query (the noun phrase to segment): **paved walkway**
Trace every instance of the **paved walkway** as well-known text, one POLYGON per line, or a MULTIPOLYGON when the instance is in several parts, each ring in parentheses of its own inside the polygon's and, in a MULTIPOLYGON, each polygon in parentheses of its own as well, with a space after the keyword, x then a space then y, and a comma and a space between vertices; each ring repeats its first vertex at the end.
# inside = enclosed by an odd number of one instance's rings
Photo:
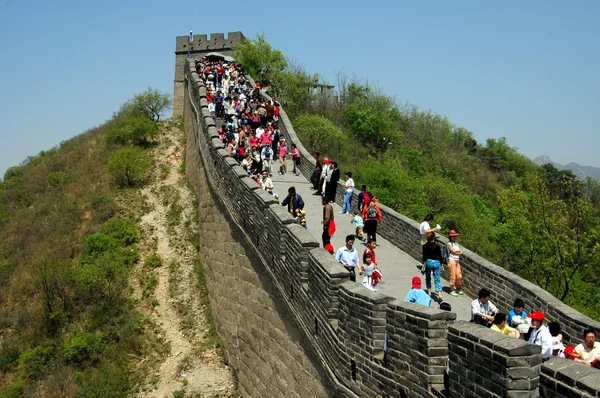
MULTIPOLYGON (((417 275, 422 277, 423 287, 425 286, 424 276, 417 270, 418 262, 382 237, 378 235, 378 245, 375 251, 379 268, 382 272, 383 276, 382 280, 378 286, 378 291, 392 297, 403 300, 406 294, 410 290, 412 278, 417 275)), ((292 168, 291 159, 287 163, 289 172, 285 176, 278 175, 279 162, 275 161, 273 165, 273 174, 272 179, 274 187, 274 192, 278 194, 280 201, 284 199, 290 186, 294 186, 305 202, 305 209, 307 213, 307 229, 321 244, 322 224, 322 209, 321 196, 313 195, 312 184, 301 175, 297 177, 291 173, 292 168)), ((344 199, 338 197, 333 205, 337 231, 332 239, 332 244, 336 250, 345 244, 345 237, 349 234, 354 234, 355 228, 351 222, 352 216, 339 214, 344 199)), ((442 284, 446 287, 442 298, 452 305, 453 312, 457 313, 457 320, 470 320, 470 306, 472 299, 466 296, 453 297, 449 293, 449 282, 443 279, 442 284)), ((362 254, 367 244, 356 239, 355 247, 359 252, 359 256, 362 262, 362 254)), ((363 279, 357 274, 357 284, 363 279)), ((432 306, 437 305, 433 301, 432 306)))

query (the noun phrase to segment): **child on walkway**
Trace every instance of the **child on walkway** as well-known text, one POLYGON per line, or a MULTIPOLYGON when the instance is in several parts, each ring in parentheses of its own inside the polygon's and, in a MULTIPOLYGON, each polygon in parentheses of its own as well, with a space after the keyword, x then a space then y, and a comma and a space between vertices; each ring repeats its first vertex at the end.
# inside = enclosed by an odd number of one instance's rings
POLYGON ((296 223, 300 225, 304 228, 307 229, 306 222, 306 214, 307 214, 305 210, 302 210, 298 209, 297 212, 296 223))
POLYGON ((377 290, 376 285, 378 284, 374 282, 373 274, 377 268, 377 263, 372 262, 372 258, 371 254, 366 254, 364 264, 361 266, 359 265, 360 268, 359 275, 364 275, 363 280, 361 284, 370 290, 375 291, 377 290))
POLYGON ((359 239, 364 240, 366 238, 363 231, 364 226, 364 222, 362 217, 358 214, 357 213, 353 213, 353 217, 350 223, 354 223, 356 228, 355 230, 355 234, 359 239))

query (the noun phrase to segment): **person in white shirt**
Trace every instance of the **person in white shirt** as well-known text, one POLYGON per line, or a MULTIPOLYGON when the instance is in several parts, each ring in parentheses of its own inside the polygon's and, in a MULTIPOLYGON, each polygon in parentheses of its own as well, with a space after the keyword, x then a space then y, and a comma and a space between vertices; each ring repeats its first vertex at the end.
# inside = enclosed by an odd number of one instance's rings
POLYGON ((356 281, 355 267, 359 266, 359 260, 358 251, 353 247, 355 240, 354 235, 347 235, 345 241, 346 245, 338 249, 336 256, 336 261, 340 263, 347 269, 350 274, 351 281, 356 281))
POLYGON ((441 226, 438 224, 435 228, 431 228, 430 224, 433 220, 433 218, 434 218, 432 214, 427 214, 424 219, 424 221, 420 224, 421 244, 425 244, 427 240, 425 235, 429 232, 436 232, 440 230, 441 230, 441 226))
POLYGON ((271 195, 273 192, 273 184, 271 178, 270 179, 267 171, 263 171, 262 173, 262 177, 261 184, 262 189, 268 191, 271 195))
POLYGON ((576 361, 587 365, 592 366, 595 361, 600 361, 600 343, 596 341, 596 332, 591 329, 586 329, 584 332, 584 342, 580 344, 575 347, 575 352, 580 355, 576 361))
POLYGON ((543 324, 545 317, 542 311, 535 311, 530 314, 526 317, 531 319, 531 324, 534 329, 531 333, 529 340, 529 343, 541 346, 542 352, 542 359, 550 359, 553 355, 552 336, 547 326, 543 324))
POLYGON ((474 300, 471 305, 471 321, 482 325, 487 326, 494 321, 494 317, 498 310, 496 306, 490 301, 491 292, 484 288, 479 291, 478 295, 478 299, 474 300))
POLYGON ((346 178, 344 196, 344 200, 341 213, 339 214, 345 214, 349 215, 351 208, 351 201, 353 192, 355 185, 351 172, 346 172, 346 178))

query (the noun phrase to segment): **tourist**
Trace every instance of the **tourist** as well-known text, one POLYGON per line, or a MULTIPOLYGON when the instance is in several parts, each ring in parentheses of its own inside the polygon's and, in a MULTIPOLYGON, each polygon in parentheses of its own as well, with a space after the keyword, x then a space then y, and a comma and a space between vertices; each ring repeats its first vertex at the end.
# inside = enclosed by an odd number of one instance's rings
POLYGON ((365 221, 364 222, 365 225, 364 230, 367 235, 367 239, 376 241, 376 237, 378 224, 382 223, 382 214, 377 202, 378 202, 378 198, 374 197, 368 205, 363 207, 362 217, 365 221))
POLYGON ((355 240, 354 235, 347 235, 345 241, 345 246, 339 248, 335 257, 337 262, 341 263, 350 274, 350 280, 354 282, 356 281, 355 269, 359 264, 359 259, 357 250, 353 247, 355 240))
POLYGON ((363 262, 364 262, 367 255, 371 255, 373 263, 377 263, 375 251, 374 252, 376 245, 376 241, 372 240, 368 240, 367 245, 363 253, 363 262))
POLYGON ((318 190, 318 187, 321 173, 322 169, 322 161, 320 157, 320 153, 319 152, 315 152, 314 156, 316 164, 315 163, 315 168, 311 176, 311 181, 314 190, 318 190))
POLYGON ((351 221, 351 223, 355 223, 355 234, 359 239, 363 240, 367 239, 366 238, 363 231, 364 226, 364 222, 362 218, 359 214, 355 213, 353 213, 353 217, 351 221))
POLYGON ((341 214, 350 214, 351 206, 351 201, 353 192, 355 185, 351 172, 347 172, 345 176, 346 178, 344 194, 344 200, 342 208, 341 214))
POLYGON ((299 150, 295 144, 292 144, 292 153, 293 171, 292 171, 294 175, 299 176, 300 174, 301 155, 299 150))
POLYGON ((439 246, 435 241, 435 234, 432 232, 427 232, 427 242, 422 247, 422 256, 425 272, 427 293, 431 296, 431 274, 433 273, 434 284, 438 302, 442 302, 442 295, 441 272, 444 268, 441 264, 441 250, 439 246))
POLYGON ((449 283, 452 296, 464 295, 462 288, 462 272, 460 264, 460 256, 463 252, 462 250, 456 242, 456 238, 459 234, 454 230, 449 231, 449 241, 447 245, 448 255, 448 263, 450 278, 449 283))
POLYGON ((284 199, 280 205, 288 207, 288 212, 293 216, 295 216, 298 210, 302 210, 304 207, 304 202, 301 196, 296 193, 295 187, 291 186, 288 190, 288 195, 284 199))
POLYGON ((329 198, 331 202, 335 202, 336 193, 337 189, 338 182, 340 178, 340 172, 337 162, 333 162, 330 164, 330 168, 327 174, 326 183, 324 191, 324 195, 329 198))
POLYGON ((261 186, 263 190, 266 190, 269 194, 273 195, 273 189, 274 189, 272 181, 267 172, 268 171, 263 171, 262 174, 261 186))
POLYGON ((363 214, 363 208, 369 204, 373 198, 374 196, 367 190, 367 186, 363 184, 361 187, 361 191, 358 196, 358 201, 357 205, 359 214, 363 214))
MULTIPOLYGON (((494 315, 499 311, 494 304, 490 300, 491 294, 489 290, 482 288, 478 294, 478 299, 472 301, 471 306, 471 322, 477 323, 484 326, 490 326, 494 319, 494 315)), ((433 234, 432 232, 429 233, 433 234)))
POLYGON ((421 279, 418 275, 412 278, 412 287, 403 300, 426 306, 430 306, 432 300, 429 294, 425 293, 422 289, 422 284, 421 279))
POLYGON ((273 150, 270 145, 264 145, 261 152, 261 156, 263 160, 263 171, 267 171, 270 178, 272 175, 272 170, 273 154, 274 154, 273 150))
POLYGON ((529 340, 530 343, 538 345, 542 348, 542 359, 548 359, 552 357, 552 337, 547 327, 543 324, 545 317, 542 311, 535 311, 528 315, 527 314, 527 318, 531 319, 531 324, 534 329, 531 333, 529 340))
POLYGON ((438 224, 435 228, 431 228, 430 223, 431 222, 432 222, 434 218, 432 214, 430 213, 425 216, 424 221, 420 224, 421 244, 425 244, 427 240, 426 234, 429 232, 433 232, 440 231, 442 227, 438 224))
POLYGON ((279 155, 280 169, 279 174, 284 176, 287 172, 287 146, 285 142, 285 138, 281 136, 279 144, 279 155))
POLYGON ((589 366, 593 366, 600 361, 600 343, 595 340, 597 336, 595 331, 591 329, 586 329, 583 334, 584 342, 580 344, 575 347, 575 351, 580 357, 575 361, 585 364, 589 366))
POLYGON ((509 312, 508 317, 508 322, 509 326, 513 327, 517 327, 522 324, 528 323, 526 317, 527 313, 524 309, 524 301, 518 297, 514 302, 513 309, 509 312))
POLYGON ((322 236, 322 242, 324 247, 331 242, 331 236, 333 235, 332 230, 335 230, 334 212, 328 198, 322 198, 323 212, 323 218, 322 225, 323 229, 322 236))
POLYGON ((507 315, 504 313, 496 313, 492 322, 493 323, 490 329, 504 334, 512 337, 519 338, 520 334, 517 329, 511 327, 507 325, 507 315))
POLYGON ((363 287, 364 285, 368 290, 376 291, 376 282, 375 284, 372 277, 378 265, 373 261, 371 254, 367 254, 363 256, 363 265, 358 267, 360 268, 359 275, 364 275, 362 283, 363 287))
POLYGON ((305 229, 307 229, 306 222, 306 214, 307 214, 305 210, 298 210, 296 214, 296 223, 300 225, 305 229))

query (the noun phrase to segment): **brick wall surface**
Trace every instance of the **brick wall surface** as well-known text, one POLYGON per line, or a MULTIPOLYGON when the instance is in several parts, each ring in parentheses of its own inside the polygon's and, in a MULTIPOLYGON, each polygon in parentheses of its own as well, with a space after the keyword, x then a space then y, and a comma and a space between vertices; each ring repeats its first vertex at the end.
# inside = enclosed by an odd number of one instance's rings
MULTIPOLYGON (((294 219, 269 195, 248 178, 244 170, 224 150, 208 111, 204 88, 195 71, 194 61, 186 60, 184 113, 187 138, 186 171, 198 194, 200 208, 201 258, 208 276, 209 293, 219 331, 245 396, 296 396, 327 395, 344 397, 365 396, 419 397, 439 396, 448 356, 450 361, 452 396, 525 396, 537 396, 541 361, 539 348, 522 341, 508 338, 475 325, 455 322, 455 314, 396 300, 349 283, 349 273, 341 271, 332 258, 307 231, 294 223, 294 219), (495 375, 487 381, 476 375, 482 370, 495 375)), ((482 286, 496 286, 495 300, 501 308, 509 308, 515 296, 523 297, 530 307, 544 309, 549 317, 562 323, 567 338, 581 334, 584 325, 598 324, 553 299, 549 294, 465 249, 465 286, 472 295, 482 286)), ((415 258, 420 258, 418 223, 381 205, 386 220, 380 229, 381 234, 415 258)), ((280 125, 283 134, 300 149, 303 158, 301 172, 309 179, 315 162, 302 145, 283 110, 280 125)), ((546 379, 554 380, 555 373, 546 379)))

